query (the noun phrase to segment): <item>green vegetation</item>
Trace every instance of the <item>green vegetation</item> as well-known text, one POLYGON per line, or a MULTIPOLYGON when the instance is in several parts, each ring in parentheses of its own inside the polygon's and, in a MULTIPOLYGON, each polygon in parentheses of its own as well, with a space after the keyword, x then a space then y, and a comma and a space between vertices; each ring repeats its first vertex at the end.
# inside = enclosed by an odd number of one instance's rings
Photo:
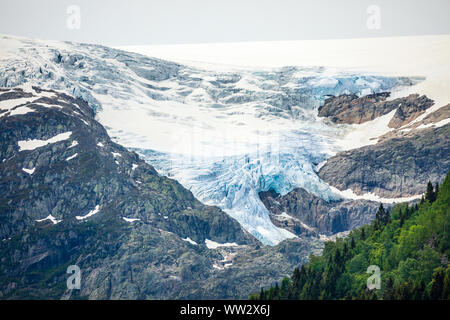
POLYGON ((373 299, 385 300, 398 299, 404 300, 450 299, 450 268, 448 261, 450 250, 450 172, 440 187, 429 183, 424 197, 420 203, 410 206, 405 203, 394 206, 389 212, 380 205, 375 219, 371 224, 352 231, 346 239, 339 239, 335 242, 326 242, 322 256, 311 256, 309 264, 295 269, 291 278, 284 278, 281 283, 251 295, 249 299, 262 300, 287 299, 373 299), (381 271, 381 289, 367 289, 367 280, 372 274, 366 271, 370 265, 377 265, 381 271))

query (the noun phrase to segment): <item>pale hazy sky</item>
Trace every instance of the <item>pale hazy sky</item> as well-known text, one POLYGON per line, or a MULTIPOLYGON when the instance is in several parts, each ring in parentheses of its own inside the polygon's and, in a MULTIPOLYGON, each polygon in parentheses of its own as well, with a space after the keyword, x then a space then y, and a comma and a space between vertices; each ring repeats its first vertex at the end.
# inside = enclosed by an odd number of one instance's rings
POLYGON ((129 45, 255 41, 323 39, 373 37, 438 34, 450 34, 450 0, 444 0, 293 0, 154 0, 16 0, 10 1, 0 0, 0 33, 46 39, 78 41, 116 46, 129 45), (72 17, 67 12, 69 5, 76 5, 80 10, 79 29, 70 29, 67 25, 68 19, 72 17), (367 28, 367 21, 374 13, 368 14, 366 9, 375 4, 379 10, 379 28, 371 29, 367 28))

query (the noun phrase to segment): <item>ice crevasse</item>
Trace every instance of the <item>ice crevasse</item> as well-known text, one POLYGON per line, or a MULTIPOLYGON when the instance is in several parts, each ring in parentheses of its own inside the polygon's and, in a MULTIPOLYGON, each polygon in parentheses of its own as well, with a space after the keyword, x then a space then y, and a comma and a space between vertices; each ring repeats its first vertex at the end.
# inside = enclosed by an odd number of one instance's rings
POLYGON ((161 173, 177 180, 204 203, 218 206, 235 219, 249 232, 266 244, 273 245, 294 235, 286 230, 276 227, 271 221, 267 210, 259 198, 258 193, 272 189, 283 195, 299 186, 327 200, 342 198, 315 174, 317 165, 342 148, 338 142, 352 129, 345 125, 336 125, 317 117, 317 109, 327 96, 347 93, 366 94, 392 90, 417 83, 421 79, 350 73, 345 71, 320 67, 290 67, 262 70, 232 70, 228 72, 200 69, 102 46, 46 41, 0 36, 0 86, 6 87, 21 86, 29 88, 33 85, 62 91, 84 99, 94 108, 98 121, 104 125, 113 140, 140 154, 161 173))

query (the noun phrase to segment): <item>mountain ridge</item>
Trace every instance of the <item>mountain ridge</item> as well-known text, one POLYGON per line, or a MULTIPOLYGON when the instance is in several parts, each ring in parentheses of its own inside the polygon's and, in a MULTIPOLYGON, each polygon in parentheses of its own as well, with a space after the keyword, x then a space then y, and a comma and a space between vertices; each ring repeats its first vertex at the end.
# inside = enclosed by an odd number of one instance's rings
POLYGON ((216 207, 203 205, 187 190, 174 180, 161 176, 136 154, 111 141, 103 127, 95 120, 92 108, 85 102, 55 91, 33 88, 1 89, 0 98, 3 107, 8 103, 8 110, 0 115, 1 128, 0 195, 1 220, 0 265, 0 295, 2 299, 44 298, 49 299, 170 299, 243 298, 248 294, 248 290, 260 283, 270 283, 296 265, 305 261, 307 252, 321 249, 321 243, 298 239, 286 242, 274 247, 263 247, 259 241, 242 229, 238 222, 216 207), (79 265, 83 274, 81 290, 70 291, 65 288, 66 268, 73 264, 79 265), (258 260, 260 267, 254 268, 258 260))

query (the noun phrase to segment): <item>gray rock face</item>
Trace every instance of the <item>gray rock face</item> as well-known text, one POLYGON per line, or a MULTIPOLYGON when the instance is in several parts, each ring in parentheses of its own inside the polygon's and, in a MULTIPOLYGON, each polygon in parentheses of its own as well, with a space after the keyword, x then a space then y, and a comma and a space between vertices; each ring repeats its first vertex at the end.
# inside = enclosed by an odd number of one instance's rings
POLYGON ((383 92, 359 97, 355 94, 346 94, 335 97, 335 96, 325 99, 323 106, 319 107, 318 115, 322 117, 330 117, 331 121, 337 123, 359 124, 371 120, 388 113, 394 109, 396 105, 389 103, 383 103, 390 94, 389 92, 383 92))
POLYGON ((403 98, 402 97, 402 101, 388 125, 391 128, 399 128, 409 123, 425 112, 426 110, 434 104, 433 100, 429 99, 425 96, 420 96, 417 94, 412 94, 407 97, 403 98))
POLYGON ((365 200, 326 201, 312 194, 301 188, 297 188, 287 194, 282 196, 273 191, 263 192, 260 193, 260 198, 270 212, 272 221, 277 225, 288 229, 297 235, 320 234, 332 235, 341 232, 347 231, 368 223, 374 218, 379 203, 365 200))
POLYGON ((318 115, 322 117, 330 117, 331 121, 336 123, 359 124, 372 120, 389 113, 393 110, 397 110, 390 122, 389 127, 394 128, 398 128, 408 123, 416 118, 428 108, 433 105, 433 101, 425 96, 420 96, 417 94, 412 94, 408 96, 388 101, 385 100, 390 96, 390 92, 382 92, 384 93, 372 94, 360 97, 355 94, 346 95, 346 94, 335 97, 334 96, 326 99, 323 106, 319 107, 318 115))
POLYGON ((447 119, 450 115, 450 104, 448 104, 444 106, 433 112, 429 114, 421 121, 417 123, 417 127, 419 125, 428 125, 434 123, 447 119))
POLYGON ((341 190, 351 189, 357 194, 363 194, 371 192, 386 198, 406 197, 421 194, 426 187, 428 180, 441 183, 450 169, 450 124, 437 128, 431 128, 414 131, 407 135, 384 140, 377 144, 342 152, 330 158, 320 170, 317 175, 331 185, 341 190))
POLYGON ((415 94, 387 101, 388 93, 374 94, 359 98, 355 95, 344 95, 327 99, 324 104, 319 110, 319 116, 330 117, 331 121, 338 123, 362 123, 376 118, 396 110, 387 127, 403 130, 393 130, 380 137, 377 144, 339 153, 329 159, 319 171, 318 176, 331 185, 341 190, 351 189, 358 195, 371 192, 383 197, 390 198, 418 195, 424 190, 428 181, 441 182, 450 168, 449 129, 448 125, 436 128, 431 124, 449 118, 448 107, 443 107, 428 115, 421 121, 408 125, 434 104, 432 100, 426 97, 415 94), (418 127, 422 125, 430 126, 429 130, 418 127))
POLYGON ((111 141, 103 127, 96 121, 91 107, 83 101, 54 91, 44 91, 34 87, 30 94, 18 89, 0 91, 0 100, 10 100, 12 106, 0 115, 0 299, 60 298, 119 299, 244 298, 261 287, 269 285, 290 273, 293 267, 305 262, 309 253, 320 249, 322 244, 298 239, 284 242, 275 247, 262 247, 258 241, 242 229, 238 223, 218 208, 203 205, 187 190, 174 180, 161 176, 136 154, 111 141), (79 265, 82 272, 81 290, 66 290, 66 267, 73 264, 79 265), (210 249, 204 244, 207 239, 219 243, 233 243, 235 246, 210 249))

